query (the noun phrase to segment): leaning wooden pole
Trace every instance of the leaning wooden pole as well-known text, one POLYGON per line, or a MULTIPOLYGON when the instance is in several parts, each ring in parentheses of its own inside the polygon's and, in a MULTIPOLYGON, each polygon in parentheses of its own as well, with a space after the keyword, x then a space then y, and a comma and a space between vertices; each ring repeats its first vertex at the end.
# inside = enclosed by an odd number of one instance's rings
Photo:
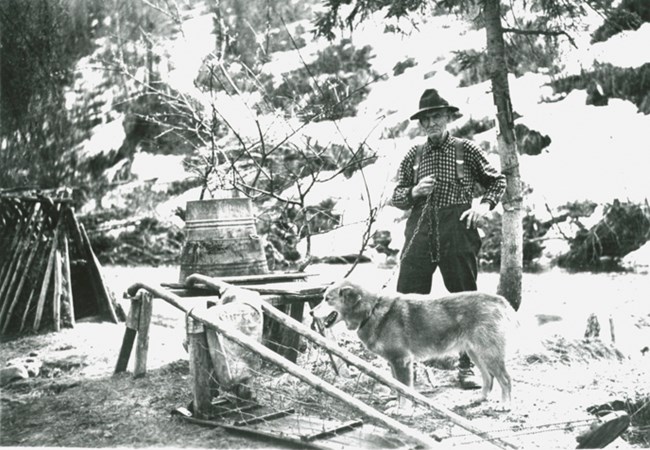
POLYGON ((38 249, 42 247, 41 242, 37 236, 28 255, 25 265, 21 267, 22 273, 19 277, 17 286, 14 292, 13 297, 5 316, 4 317, 4 322, 2 326, 1 333, 4 334, 7 330, 11 323, 11 317, 15 309, 19 302, 23 288, 28 277, 31 266, 38 249))
POLYGON ((32 209, 29 219, 20 226, 18 231, 14 235, 14 242, 12 251, 7 255, 9 255, 3 267, 2 274, 0 278, 0 299, 5 298, 4 294, 12 275, 24 244, 24 240, 29 238, 31 231, 40 211, 40 203, 37 203, 32 209))
MULTIPOLYGON (((392 388, 401 394, 417 403, 425 406, 459 426, 503 449, 510 449, 517 448, 512 444, 494 436, 479 428, 463 417, 437 404, 413 389, 384 374, 377 372, 373 366, 360 358, 346 351, 331 341, 323 337, 297 321, 292 319, 268 303, 262 302, 261 307, 265 313, 292 330, 296 331, 315 343, 351 364, 369 376, 392 388)), ((195 274, 186 278, 186 284, 200 283, 222 292, 230 285, 216 279, 201 275, 195 274)))
POLYGON ((59 236, 61 232, 61 221, 54 232, 51 245, 50 253, 46 264, 46 268, 37 303, 32 329, 35 333, 39 330, 41 322, 46 298, 49 286, 51 281, 54 268, 56 250, 58 243, 59 236))
POLYGON ((62 269, 63 279, 65 286, 65 290, 64 301, 62 305, 65 313, 64 318, 64 325, 74 328, 76 322, 74 308, 74 301, 72 287, 72 279, 70 263, 70 254, 67 233, 64 225, 61 237, 62 251, 63 265, 62 269))
POLYGON ((283 369, 322 392, 344 402, 359 412, 382 423, 393 431, 399 432, 427 448, 437 446, 437 441, 425 433, 407 426, 396 420, 380 412, 323 380, 297 365, 280 356, 260 343, 224 322, 202 315, 201 311, 196 312, 185 307, 180 297, 143 283, 136 283, 128 289, 129 295, 134 295, 141 289, 147 290, 156 296, 166 301, 182 311, 188 316, 206 325, 215 329, 226 337, 256 353, 264 359, 283 369))
POLYGON ((100 309, 105 313, 108 319, 114 323, 120 323, 115 311, 113 303, 113 297, 102 274, 101 266, 93 250, 85 230, 83 224, 79 224, 72 213, 73 221, 78 223, 78 229, 79 229, 85 253, 93 287, 99 297, 98 299, 101 303, 100 309))

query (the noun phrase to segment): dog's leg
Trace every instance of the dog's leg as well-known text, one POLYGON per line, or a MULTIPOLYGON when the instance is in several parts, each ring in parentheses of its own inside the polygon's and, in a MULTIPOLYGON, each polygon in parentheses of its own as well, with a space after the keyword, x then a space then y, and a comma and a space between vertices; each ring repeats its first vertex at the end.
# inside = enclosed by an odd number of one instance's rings
POLYGON ((505 367, 505 361, 503 359, 494 362, 494 373, 501 388, 502 392, 502 401, 506 409, 510 409, 511 397, 511 393, 512 383, 511 378, 505 367))
POLYGON ((467 353, 476 366, 480 370, 482 378, 482 391, 480 399, 481 402, 487 400, 488 395, 491 391, 493 386, 493 376, 489 369, 490 366, 488 362, 479 357, 477 353, 473 350, 467 349, 467 353))
MULTIPOLYGON (((411 358, 407 357, 400 357, 389 361, 393 377, 407 386, 413 387, 413 362, 411 358)), ((413 404, 411 400, 403 396, 398 394, 398 398, 397 405, 390 406, 386 411, 386 413, 391 414, 395 413, 400 414, 412 414, 413 410, 413 404)))
POLYGON ((497 380, 501 388, 502 394, 502 401, 504 410, 510 410, 511 392, 511 378, 506 369, 504 351, 497 347, 493 347, 481 356, 483 363, 497 380))

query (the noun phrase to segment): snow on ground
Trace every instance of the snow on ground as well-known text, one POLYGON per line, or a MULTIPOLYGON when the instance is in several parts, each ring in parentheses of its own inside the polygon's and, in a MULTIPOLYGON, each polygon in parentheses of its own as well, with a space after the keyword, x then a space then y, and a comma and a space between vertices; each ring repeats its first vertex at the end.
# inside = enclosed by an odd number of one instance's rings
MULTIPOLYGON (((385 206, 401 157, 419 138, 393 138, 393 130, 407 125, 405 136, 417 135, 417 125, 408 121, 424 89, 435 86, 450 103, 459 107, 464 116, 451 126, 459 127, 467 121, 494 117, 495 111, 489 82, 459 88, 459 80, 445 69, 455 51, 474 49, 481 51, 485 46, 485 33, 454 17, 440 16, 417 22, 388 20, 377 14, 343 37, 349 37, 358 49, 368 44, 373 47, 372 67, 387 77, 370 85, 370 93, 360 105, 356 116, 339 120, 302 124, 281 114, 260 114, 251 107, 259 99, 257 94, 204 96, 193 84, 202 61, 213 49, 212 16, 198 9, 184 24, 181 33, 161 46, 161 53, 167 55, 167 81, 176 88, 198 99, 204 106, 215 105, 220 118, 234 128, 249 146, 259 140, 258 124, 267 145, 285 141, 300 147, 342 145, 355 151, 361 143, 378 155, 377 162, 364 171, 370 187, 370 198, 359 174, 348 180, 340 179, 314 188, 307 198, 308 204, 316 204, 329 196, 339 199, 338 209, 348 224, 357 223, 368 210, 369 201, 380 208, 379 221, 400 234, 402 213, 385 206), (417 64, 396 77, 392 75, 395 64, 412 57, 417 64), (398 25, 405 33, 385 33, 386 25, 398 25)), ((648 190, 646 178, 648 131, 650 127, 650 116, 640 114, 631 102, 612 98, 606 107, 586 106, 586 92, 576 90, 564 96, 553 94, 548 75, 530 73, 520 77, 509 76, 513 107, 521 117, 516 121, 551 137, 552 143, 539 156, 520 156, 520 169, 524 182, 534 190, 526 199, 526 206, 541 216, 548 214, 547 206, 553 209, 569 202, 589 199, 602 204, 618 199, 639 202, 646 198, 648 190)), ((577 46, 563 45, 563 61, 567 75, 590 69, 595 61, 606 62, 622 67, 637 67, 650 61, 650 48, 645 44, 650 36, 650 23, 636 30, 621 33, 602 43, 590 44, 590 33, 603 19, 591 14, 572 35, 577 46)), ((133 164, 140 179, 153 178, 169 181, 186 175, 178 160, 171 161, 170 157, 139 154, 133 164)), ((277 75, 303 66, 303 61, 309 63, 327 42, 309 38, 307 46, 300 50, 272 54, 263 71, 277 75)), ((87 154, 118 148, 125 135, 119 119, 97 129, 84 147, 87 154)), ((492 162, 500 165, 495 151, 496 133, 494 129, 476 136, 475 141, 490 144, 492 162)), ((358 230, 350 228, 350 237, 342 239, 339 232, 316 239, 332 243, 359 239, 358 230)), ((159 213, 167 214, 199 192, 195 190, 160 209, 159 213)), ((230 136, 219 143, 226 146, 239 144, 230 136)))
POLYGON ((124 115, 122 115, 108 123, 95 126, 91 131, 91 135, 89 139, 85 140, 81 145, 77 152, 82 159, 87 159, 101 155, 107 155, 112 152, 116 152, 122 145, 126 136, 123 125, 124 115))
POLYGON ((156 180, 153 189, 166 189, 168 184, 175 181, 180 181, 188 178, 192 175, 184 169, 183 163, 184 155, 157 155, 141 151, 135 153, 131 167, 131 173, 141 180, 156 180))

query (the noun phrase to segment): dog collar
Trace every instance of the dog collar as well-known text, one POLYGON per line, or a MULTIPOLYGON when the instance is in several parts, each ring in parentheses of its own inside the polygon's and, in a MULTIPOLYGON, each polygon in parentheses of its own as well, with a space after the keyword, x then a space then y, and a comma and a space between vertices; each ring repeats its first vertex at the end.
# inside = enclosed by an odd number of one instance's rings
POLYGON ((379 302, 380 301, 376 301, 369 313, 361 322, 357 330, 359 330, 366 325, 370 318, 373 314, 379 302))

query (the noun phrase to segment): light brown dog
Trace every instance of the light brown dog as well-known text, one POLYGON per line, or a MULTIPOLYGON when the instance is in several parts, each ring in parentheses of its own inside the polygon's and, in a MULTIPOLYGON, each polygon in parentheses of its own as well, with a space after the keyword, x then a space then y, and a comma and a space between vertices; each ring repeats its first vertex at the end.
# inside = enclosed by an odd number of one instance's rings
MULTIPOLYGON (((497 379, 501 387, 504 406, 508 406, 511 398, 511 378, 506 370, 505 361, 506 333, 515 322, 513 309, 503 297, 479 292, 464 292, 436 298, 427 295, 394 293, 386 294, 371 292, 350 281, 344 280, 329 287, 324 294, 324 299, 312 312, 313 317, 324 321, 326 327, 330 327, 340 320, 344 320, 349 330, 356 330, 358 337, 369 350, 386 359, 390 365, 394 377, 405 385, 413 387, 413 361, 429 359, 453 352, 465 351, 480 370, 483 382, 481 401, 486 399, 493 386, 493 378, 497 379)), ((400 398, 400 407, 409 407, 405 399, 400 398)))

